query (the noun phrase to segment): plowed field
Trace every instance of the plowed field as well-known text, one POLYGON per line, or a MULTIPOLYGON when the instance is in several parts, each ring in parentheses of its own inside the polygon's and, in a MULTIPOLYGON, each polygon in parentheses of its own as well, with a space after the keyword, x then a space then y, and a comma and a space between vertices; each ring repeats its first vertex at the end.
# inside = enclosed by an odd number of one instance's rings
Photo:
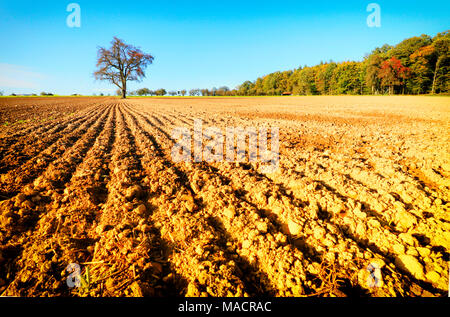
POLYGON ((449 145, 450 97, 268 97, 264 98, 148 98, 123 100, 112 98, 0 98, 0 283, 0 294, 15 296, 447 296, 449 283, 450 221, 449 205, 450 169, 449 145), (261 173, 258 162, 175 162, 170 153, 177 140, 172 139, 172 131, 180 126, 193 130, 194 119, 201 119, 204 127, 217 127, 225 132, 226 127, 279 127, 279 169, 269 173, 261 173), (75 275, 66 268, 72 263, 79 265, 81 276, 79 287, 69 287, 67 281, 75 275))

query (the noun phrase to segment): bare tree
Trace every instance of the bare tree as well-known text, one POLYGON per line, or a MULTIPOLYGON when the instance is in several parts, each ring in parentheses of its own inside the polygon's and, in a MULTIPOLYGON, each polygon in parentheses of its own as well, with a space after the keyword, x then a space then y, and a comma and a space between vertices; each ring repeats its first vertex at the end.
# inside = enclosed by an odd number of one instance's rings
POLYGON ((97 80, 105 80, 110 82, 117 86, 121 92, 122 98, 126 98, 127 86, 127 81, 140 81, 145 77, 144 70, 147 66, 153 62, 154 58, 152 55, 143 53, 140 49, 125 43, 116 37, 113 38, 111 49, 99 48, 98 51, 97 70, 93 73, 97 80))

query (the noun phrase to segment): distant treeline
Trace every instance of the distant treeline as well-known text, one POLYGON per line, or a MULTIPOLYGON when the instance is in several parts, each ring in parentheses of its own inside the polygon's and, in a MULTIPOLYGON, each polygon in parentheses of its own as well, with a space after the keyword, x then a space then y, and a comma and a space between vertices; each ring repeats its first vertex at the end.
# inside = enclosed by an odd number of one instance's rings
POLYGON ((339 63, 329 62, 310 67, 305 66, 291 71, 277 72, 259 78, 254 82, 247 81, 238 87, 237 93, 241 95, 280 95, 287 92, 297 95, 328 95, 351 94, 355 95, 370 94, 412 94, 445 93, 449 92, 449 80, 450 56, 449 52, 450 32, 446 31, 438 34, 433 38, 427 35, 409 38, 394 46, 386 45, 375 49, 360 62, 348 61, 339 63))
POLYGON ((131 93, 133 95, 162 95, 184 96, 188 94, 192 96, 249 96, 290 94, 297 95, 328 95, 351 94, 355 95, 372 94, 427 94, 448 93, 450 89, 449 85, 450 55, 449 51, 450 37, 450 31, 445 31, 433 37, 423 35, 409 38, 394 46, 386 44, 374 50, 361 61, 329 62, 310 67, 306 66, 292 70, 275 72, 259 78, 254 81, 246 81, 235 89, 230 89, 226 86, 212 89, 198 89, 175 91, 168 91, 160 89, 154 91, 144 88, 131 93))

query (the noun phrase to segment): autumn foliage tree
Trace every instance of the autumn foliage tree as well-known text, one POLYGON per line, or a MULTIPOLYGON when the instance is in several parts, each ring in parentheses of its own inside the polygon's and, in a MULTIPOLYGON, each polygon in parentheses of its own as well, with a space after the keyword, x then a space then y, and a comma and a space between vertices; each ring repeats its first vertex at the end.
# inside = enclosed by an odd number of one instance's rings
POLYGON ((438 33, 432 45, 434 49, 436 59, 436 63, 434 68, 434 72, 432 85, 432 89, 431 93, 433 94, 436 92, 437 86, 440 86, 439 90, 448 90, 449 84, 450 74, 450 30, 442 33, 438 33))
POLYGON ((412 92, 420 94, 427 90, 431 82, 431 78, 433 74, 431 66, 435 59, 435 49, 433 45, 430 45, 419 48, 417 51, 410 55, 410 59, 412 62, 411 68, 413 76, 412 77, 412 92))
POLYGON ((381 80, 378 75, 380 70, 383 59, 381 55, 379 54, 372 54, 367 58, 366 63, 365 81, 367 86, 370 90, 371 95, 372 94, 377 94, 379 91, 381 87, 381 80))
POLYGON ((393 94, 395 86, 404 86, 404 80, 408 78, 410 74, 410 69, 402 65, 401 61, 395 57, 393 57, 383 62, 382 62, 380 70, 378 75, 381 80, 382 85, 389 88, 389 94, 393 94))
POLYGON ((110 82, 117 86, 121 92, 122 98, 126 98, 128 81, 141 81, 145 76, 144 69, 153 62, 154 58, 152 55, 143 53, 140 49, 125 43, 116 37, 113 38, 111 49, 99 48, 98 50, 97 69, 94 73, 94 77, 98 80, 105 80, 110 82))

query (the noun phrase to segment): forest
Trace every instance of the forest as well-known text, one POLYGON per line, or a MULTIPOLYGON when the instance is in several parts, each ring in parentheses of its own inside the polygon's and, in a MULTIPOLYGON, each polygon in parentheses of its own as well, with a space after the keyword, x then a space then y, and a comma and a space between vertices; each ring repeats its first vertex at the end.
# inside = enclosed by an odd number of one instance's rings
POLYGON ((147 88, 143 88, 131 93, 131 95, 160 95, 183 96, 188 94, 192 96, 241 96, 286 95, 326 95, 411 94, 446 94, 450 91, 449 82, 450 55, 449 51, 450 30, 436 34, 435 38, 425 34, 406 39, 394 46, 386 44, 375 49, 364 57, 362 61, 324 62, 314 66, 301 66, 296 69, 284 71, 279 71, 260 77, 253 81, 246 81, 233 90, 225 86, 211 89, 197 89, 174 91, 168 91, 161 89, 154 91, 147 88))

